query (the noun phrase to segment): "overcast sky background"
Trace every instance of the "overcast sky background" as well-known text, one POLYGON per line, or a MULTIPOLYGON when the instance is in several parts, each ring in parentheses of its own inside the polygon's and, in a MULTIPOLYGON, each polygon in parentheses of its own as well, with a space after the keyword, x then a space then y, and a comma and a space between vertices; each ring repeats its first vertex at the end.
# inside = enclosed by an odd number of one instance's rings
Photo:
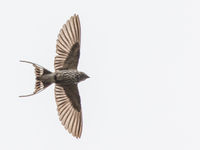
POLYGON ((138 1, 130 0, 101 0, 97 1, 87 0, 57 0, 53 1, 47 0, 36 0, 32 1, 22 0, 9 0, 0 2, 0 65, 1 71, 0 129, 0 149, 5 150, 80 150, 169 150, 200 150, 200 144, 200 17, 200 0, 168 0, 164 1, 156 0, 142 0, 138 1), (34 69, 31 65, 20 63, 19 60, 28 60, 39 64, 54 72, 54 61, 57 36, 61 27, 75 12, 80 15, 82 33, 81 48, 81 53, 79 65, 79 70, 88 74, 91 78, 79 84, 79 88, 82 101, 83 117, 83 131, 81 139, 76 139, 64 129, 58 118, 54 96, 54 85, 34 96, 20 99, 19 95, 32 93, 34 88, 34 69))

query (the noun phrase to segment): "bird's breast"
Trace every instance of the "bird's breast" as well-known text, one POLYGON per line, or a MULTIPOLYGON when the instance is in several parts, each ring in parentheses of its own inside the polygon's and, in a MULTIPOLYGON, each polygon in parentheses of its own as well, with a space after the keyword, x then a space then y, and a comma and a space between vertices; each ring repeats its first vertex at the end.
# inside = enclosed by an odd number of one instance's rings
POLYGON ((67 85, 72 84, 76 84, 77 82, 77 71, 71 70, 64 70, 56 72, 56 76, 55 77, 56 83, 66 84, 67 85))

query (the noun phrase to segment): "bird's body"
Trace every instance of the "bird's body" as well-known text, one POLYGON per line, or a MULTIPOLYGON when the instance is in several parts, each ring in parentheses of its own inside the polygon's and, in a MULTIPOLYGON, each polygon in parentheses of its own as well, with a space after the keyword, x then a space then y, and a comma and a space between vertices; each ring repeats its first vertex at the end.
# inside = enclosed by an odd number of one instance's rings
POLYGON ((27 61, 20 61, 32 64, 35 68, 36 82, 35 86, 35 90, 32 94, 21 96, 22 97, 30 96, 38 93, 43 90, 49 86, 53 83, 55 83, 55 96, 57 107, 59 118, 64 126, 70 133, 77 138, 81 138, 82 128, 82 115, 81 102, 78 89, 78 83, 88 78, 88 76, 83 72, 78 71, 77 69, 80 53, 80 39, 81 32, 80 21, 78 15, 74 15, 65 23, 59 32, 56 47, 56 51, 57 55, 54 62, 55 72, 52 72, 37 64, 27 61))
POLYGON ((43 83, 50 84, 54 83, 59 84, 66 85, 66 86, 74 84, 78 84, 80 81, 84 81, 83 80, 88 78, 88 77, 85 73, 77 71, 78 70, 72 69, 68 69, 70 70, 60 70, 53 73, 45 74, 44 75, 40 77, 36 77, 36 80, 42 81, 43 83))
POLYGON ((60 83, 67 85, 74 84, 76 84, 85 79, 89 77, 88 76, 82 72, 76 71, 78 70, 71 69, 69 70, 61 70, 56 72, 55 75, 55 83, 59 84, 60 83))

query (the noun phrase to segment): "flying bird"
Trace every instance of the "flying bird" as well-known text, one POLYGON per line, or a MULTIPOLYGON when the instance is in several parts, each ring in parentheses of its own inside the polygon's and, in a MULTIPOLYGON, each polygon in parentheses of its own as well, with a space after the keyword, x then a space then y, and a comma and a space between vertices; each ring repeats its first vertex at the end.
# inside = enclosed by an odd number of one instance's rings
POLYGON ((77 68, 79 60, 80 53, 81 37, 81 27, 80 23, 79 16, 75 14, 75 15, 70 18, 62 27, 58 35, 56 46, 56 51, 57 55, 54 61, 55 72, 52 72, 37 64, 27 61, 20 61, 22 62, 29 63, 33 65, 35 69, 35 74, 36 78, 35 89, 32 94, 20 96, 21 97, 25 97, 37 94, 49 86, 53 83, 55 83, 55 97, 59 118, 66 130, 70 133, 77 138, 80 138, 82 133, 82 116, 81 101, 79 93, 78 86, 77 86, 79 82, 89 78, 89 76, 83 72, 78 71, 77 68))

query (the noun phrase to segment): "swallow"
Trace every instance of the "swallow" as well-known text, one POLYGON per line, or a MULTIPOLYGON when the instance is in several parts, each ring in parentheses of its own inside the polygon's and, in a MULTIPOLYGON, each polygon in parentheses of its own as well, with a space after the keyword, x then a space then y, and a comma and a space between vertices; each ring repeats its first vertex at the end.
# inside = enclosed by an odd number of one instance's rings
POLYGON ((62 27, 58 35, 56 46, 56 50, 57 56, 55 57, 54 64, 55 72, 52 72, 37 64, 29 61, 22 61, 20 62, 28 63, 33 65, 35 69, 35 75, 36 79, 34 92, 32 94, 20 96, 21 97, 25 97, 34 95, 42 91, 53 83, 55 84, 55 97, 59 118, 62 124, 68 132, 72 134, 75 138, 80 138, 82 133, 83 124, 81 103, 81 99, 79 93, 78 87, 78 83, 87 79, 89 76, 83 72, 77 70, 80 55, 81 35, 81 28, 79 16, 75 14, 75 15, 70 18, 62 27))

